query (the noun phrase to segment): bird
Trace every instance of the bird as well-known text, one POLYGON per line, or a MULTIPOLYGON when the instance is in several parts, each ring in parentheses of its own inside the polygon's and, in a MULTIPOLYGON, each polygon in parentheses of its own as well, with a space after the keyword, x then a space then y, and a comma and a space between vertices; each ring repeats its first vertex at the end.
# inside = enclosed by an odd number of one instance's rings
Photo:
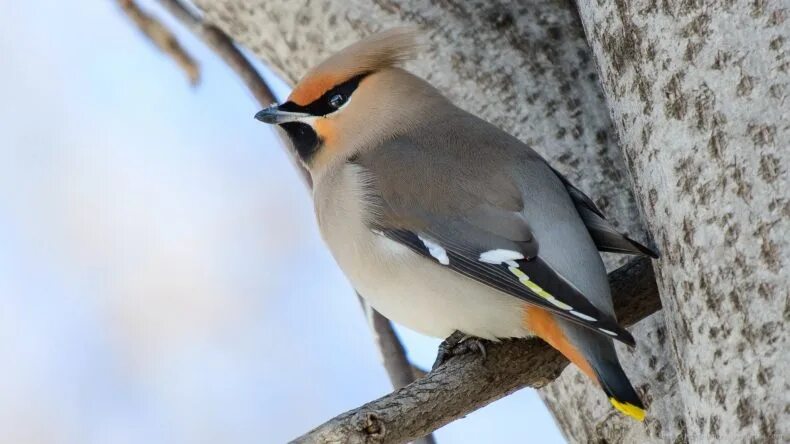
POLYGON ((328 57, 303 76, 285 101, 260 110, 254 118, 282 128, 312 180, 314 209, 322 238, 353 286, 369 305, 389 319, 418 332, 457 343, 466 339, 499 341, 508 338, 539 337, 560 352, 603 390, 615 409, 640 421, 645 418, 645 406, 620 365, 613 340, 634 346, 634 337, 617 323, 606 271, 599 251, 658 257, 656 252, 619 232, 593 201, 524 142, 455 105, 432 85, 402 67, 420 51, 420 31, 412 28, 395 28, 369 36, 328 57))

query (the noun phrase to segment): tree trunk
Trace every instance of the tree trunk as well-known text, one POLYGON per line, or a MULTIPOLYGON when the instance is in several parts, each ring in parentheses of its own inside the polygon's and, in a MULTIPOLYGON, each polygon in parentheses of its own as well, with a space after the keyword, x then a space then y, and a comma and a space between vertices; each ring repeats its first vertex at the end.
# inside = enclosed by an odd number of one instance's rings
MULTIPOLYGON (((642 424, 614 415, 602 394, 572 367, 542 392, 567 438, 576 442, 638 442, 686 440, 688 427, 697 438, 697 418, 690 415, 723 410, 738 417, 732 425, 726 414, 705 424, 705 430, 729 430, 740 425, 776 430, 784 406, 769 402, 774 409, 760 417, 767 397, 751 392, 751 381, 766 381, 779 396, 784 378, 776 363, 783 338, 767 343, 781 333, 776 322, 788 315, 782 298, 787 291, 778 274, 787 256, 787 239, 776 232, 788 226, 778 218, 787 211, 786 188, 767 196, 764 192, 787 178, 778 152, 787 130, 776 111, 774 120, 760 117, 746 136, 732 130, 732 135, 755 149, 738 154, 746 169, 726 166, 732 159, 723 153, 710 172, 694 170, 706 157, 705 145, 696 153, 674 150, 665 154, 636 144, 646 127, 649 146, 678 146, 735 125, 747 125, 727 103, 716 102, 703 91, 701 100, 669 98, 697 77, 694 70, 711 68, 686 62, 671 53, 672 40, 654 42, 651 59, 630 60, 635 52, 649 52, 622 35, 630 36, 635 26, 629 19, 625 25, 616 8, 585 3, 584 17, 605 77, 605 83, 640 193, 666 256, 662 259, 662 289, 671 302, 673 328, 667 334, 661 312, 631 328, 639 345, 635 351, 619 350, 625 369, 651 402, 646 423, 642 424), (690 69, 664 92, 663 85, 643 78, 640 69, 672 58, 690 69), (682 325, 703 325, 733 310, 717 300, 720 294, 740 303, 744 313, 726 318, 729 324, 737 316, 738 324, 688 333, 697 343, 689 343, 682 325), (745 403, 703 408, 699 404, 729 386, 739 386, 738 376, 745 378, 746 391, 752 395, 745 403), (755 371, 733 374, 745 366, 740 357, 712 358, 720 347, 740 348, 738 342, 721 345, 718 341, 750 337, 744 344, 755 371), (732 209, 732 183, 748 183, 755 208, 745 209, 742 200, 732 209), (685 107, 681 117, 666 117, 658 104, 647 111, 640 108, 643 93, 652 104, 672 102, 666 109, 685 107), (772 268, 763 265, 751 275, 745 269, 758 263, 761 254, 773 258, 772 268), (695 296, 701 303, 679 305, 700 287, 699 278, 709 287, 695 296), (717 384, 705 372, 718 366, 728 369, 717 384), (724 293, 726 273, 737 271, 738 280, 724 293), (721 206, 713 182, 724 172, 721 206), (730 244, 706 252, 720 233, 730 244), (697 117, 698 107, 726 107, 697 117), (776 156, 761 162, 756 153, 771 150, 776 156), (774 215, 765 226, 755 215, 764 213, 774 215), (677 171, 677 158, 683 154, 689 160, 677 171), (699 119, 705 129, 690 136, 699 119), (748 289, 752 299, 730 291, 748 289), (682 379, 678 384, 675 365, 680 364, 682 379), (759 169, 763 182, 749 175, 759 169), (655 53, 658 47, 670 52, 659 57, 655 53), (744 251, 742 257, 731 252, 736 247, 744 251), (631 78, 627 82, 613 66, 631 78), (760 315, 744 321, 746 313, 760 315), (748 335, 739 327, 751 325, 748 335), (719 113, 733 120, 719 121, 719 113), (758 363, 768 372, 758 373, 758 363), (702 201, 702 187, 709 197, 702 201)), ((635 237, 643 237, 638 210, 631 193, 627 170, 613 129, 594 63, 573 3, 567 1, 293 0, 286 1, 196 0, 208 18, 265 61, 292 84, 311 67, 336 50, 374 32, 400 25, 417 25, 426 31, 426 46, 420 58, 406 67, 430 81, 460 106, 488 120, 533 146, 578 186, 592 196, 607 215, 635 237)), ((769 71, 752 72, 747 63, 748 87, 761 101, 767 92, 778 96, 770 106, 778 107, 785 93, 781 86, 755 85, 756 77, 769 71)), ((771 57, 771 66, 787 68, 785 61, 776 60, 783 46, 779 39, 777 51, 759 50, 771 57)), ((701 40, 677 34, 674 43, 689 41, 692 53, 706 50, 690 44, 701 40)), ((719 138, 715 150, 736 149, 719 138)), ((731 54, 726 63, 735 64, 742 55, 731 54)), ((758 107, 749 111, 758 115, 766 110, 758 107)), ((676 22, 666 25, 682 33, 676 22)), ((664 72, 653 74, 656 80, 665 78, 664 72)), ((606 258, 610 268, 617 264, 612 258, 606 258)))
POLYGON ((789 317, 790 208, 788 170, 790 163, 790 127, 788 34, 788 1, 721 2, 705 1, 666 2, 617 0, 579 3, 581 16, 598 64, 607 100, 640 199, 663 256, 656 268, 671 348, 669 368, 677 368, 677 390, 683 402, 671 407, 689 442, 789 442, 787 333, 784 326, 789 317))

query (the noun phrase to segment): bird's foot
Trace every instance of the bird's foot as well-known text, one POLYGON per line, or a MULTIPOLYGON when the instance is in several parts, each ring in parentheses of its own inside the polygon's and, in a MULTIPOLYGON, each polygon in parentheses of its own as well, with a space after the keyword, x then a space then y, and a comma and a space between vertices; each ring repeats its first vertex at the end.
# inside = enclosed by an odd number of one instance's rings
POLYGON ((465 334, 459 331, 456 331, 446 338, 439 346, 436 359, 432 367, 433 371, 448 361, 451 357, 460 355, 471 352, 479 353, 485 361, 487 355, 484 340, 471 336, 465 334))

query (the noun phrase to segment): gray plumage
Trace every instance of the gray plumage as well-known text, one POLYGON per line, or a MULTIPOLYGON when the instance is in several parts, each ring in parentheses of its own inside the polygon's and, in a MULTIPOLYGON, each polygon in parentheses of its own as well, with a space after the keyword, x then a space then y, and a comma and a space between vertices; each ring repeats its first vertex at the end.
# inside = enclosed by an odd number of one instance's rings
MULTIPOLYGON (((577 310, 597 319, 605 317, 613 321, 604 327, 611 332, 616 328, 608 283, 604 267, 594 243, 561 179, 532 149, 493 126, 449 104, 434 118, 425 119, 422 125, 405 129, 402 133, 370 150, 364 150, 352 161, 362 168, 361 174, 366 175, 365 200, 376 215, 369 223, 370 228, 386 234, 395 231, 390 237, 408 245, 409 241, 396 233, 404 231, 433 240, 446 251, 456 253, 449 260, 449 266, 465 258, 463 267, 484 267, 490 270, 470 270, 469 274, 478 276, 480 281, 492 286, 507 279, 515 282, 503 290, 517 297, 526 289, 503 265, 483 263, 478 259, 482 253, 499 249, 518 252, 528 259, 541 259, 559 275, 551 280, 566 278, 600 313, 583 310, 565 294, 550 293, 577 310)), ((567 319, 589 325, 596 324, 568 314, 567 319)), ((545 302, 545 307, 561 314, 568 312, 545 302)), ((545 289, 555 283, 544 281, 536 283, 545 289)), ((625 342, 634 343, 626 331, 625 342)), ((540 304, 540 297, 530 300, 540 304)), ((416 242, 409 246, 420 248, 416 242)))

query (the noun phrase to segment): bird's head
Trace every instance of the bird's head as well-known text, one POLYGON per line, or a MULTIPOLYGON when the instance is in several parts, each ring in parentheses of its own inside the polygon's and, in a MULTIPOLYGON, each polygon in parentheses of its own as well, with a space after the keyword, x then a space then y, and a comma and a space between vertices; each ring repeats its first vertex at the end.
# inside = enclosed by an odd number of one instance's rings
POLYGON ((427 83, 397 66, 412 57, 417 47, 415 29, 399 28, 373 35, 350 46, 333 55, 309 71, 298 83, 286 101, 279 105, 273 105, 258 112, 255 117, 262 122, 279 125, 289 136, 302 162, 314 173, 336 159, 346 159, 365 148, 394 135, 401 129, 417 123, 421 109, 425 109, 431 103, 445 99, 427 83))

